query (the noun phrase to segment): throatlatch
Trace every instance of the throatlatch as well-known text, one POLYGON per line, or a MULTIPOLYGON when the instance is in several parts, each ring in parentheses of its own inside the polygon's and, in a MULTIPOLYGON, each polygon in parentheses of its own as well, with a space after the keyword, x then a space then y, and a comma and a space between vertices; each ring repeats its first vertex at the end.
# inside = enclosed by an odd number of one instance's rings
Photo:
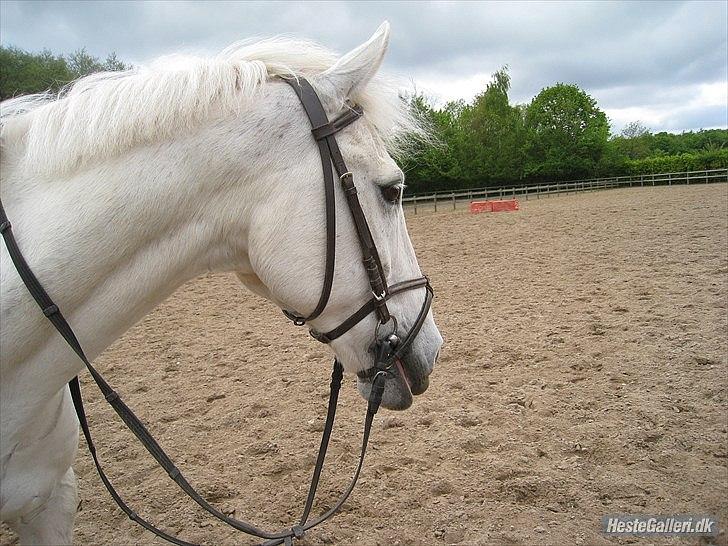
MULTIPOLYGON (((170 477, 187 495, 212 516, 245 533, 266 540, 263 546, 291 545, 294 539, 301 539, 308 530, 325 521, 338 511, 354 489, 362 468, 373 421, 382 401, 386 379, 395 361, 405 355, 423 324, 432 301, 433 291, 426 276, 388 286, 376 247, 357 196, 352 173, 348 172, 334 135, 362 115, 361 107, 351 105, 338 117, 330 123, 314 90, 304 78, 284 80, 296 91, 313 126, 312 133, 318 144, 324 176, 327 240, 324 286, 318 303, 312 313, 304 317, 288 311, 283 311, 296 324, 301 325, 319 316, 326 306, 332 289, 335 264, 335 201, 332 164, 336 170, 353 219, 362 250, 363 260, 374 296, 334 330, 325 333, 311 332, 317 340, 327 343, 341 336, 371 313, 376 311, 380 325, 394 320, 395 328, 391 334, 375 341, 375 365, 366 373, 372 376, 372 385, 367 407, 361 449, 357 467, 350 484, 334 505, 319 517, 309 520, 333 427, 343 372, 342 363, 334 359, 326 421, 304 509, 298 524, 279 532, 266 532, 249 523, 228 516, 210 504, 194 489, 140 420, 89 361, 71 327, 25 261, 12 232, 12 228, 0 200, 0 230, 11 258, 21 279, 45 315, 85 365, 103 395, 122 420, 170 477), (396 320, 389 312, 386 302, 399 292, 425 287, 425 300, 417 318, 404 339, 400 339, 396 329, 396 320)), ((101 480, 116 503, 129 518, 157 536, 179 546, 196 546, 156 527, 131 509, 110 482, 100 463, 85 413, 78 377, 74 377, 68 384, 81 429, 101 480)))

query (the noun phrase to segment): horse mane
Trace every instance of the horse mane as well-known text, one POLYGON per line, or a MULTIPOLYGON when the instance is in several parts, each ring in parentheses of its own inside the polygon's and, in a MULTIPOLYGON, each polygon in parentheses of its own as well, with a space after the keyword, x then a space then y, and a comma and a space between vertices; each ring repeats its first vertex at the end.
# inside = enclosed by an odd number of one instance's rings
MULTIPOLYGON (((240 112, 248 100, 253 100, 263 83, 276 76, 312 77, 331 67, 338 58, 333 52, 313 42, 283 37, 236 42, 213 57, 177 54, 161 57, 144 66, 138 66, 128 71, 96 73, 79 79, 65 87, 59 94, 42 93, 13 98, 0 103, 0 139, 4 152, 18 148, 19 167, 47 175, 60 175, 96 161, 114 157, 136 145, 156 142, 197 126, 217 112, 240 112)), ((400 98, 396 82, 377 75, 355 98, 365 109, 367 118, 381 136, 393 155, 399 155, 408 139, 404 135, 424 136, 425 132, 406 102, 400 98)))

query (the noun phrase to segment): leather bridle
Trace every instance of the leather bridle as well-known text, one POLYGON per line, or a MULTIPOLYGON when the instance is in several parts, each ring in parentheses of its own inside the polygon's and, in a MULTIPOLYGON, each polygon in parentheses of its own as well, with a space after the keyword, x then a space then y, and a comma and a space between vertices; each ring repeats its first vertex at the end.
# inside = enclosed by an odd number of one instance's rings
POLYGON ((361 107, 347 103, 343 112, 330 123, 318 96, 309 82, 303 78, 283 78, 297 94, 312 126, 312 133, 318 145, 324 178, 326 239, 326 263, 323 287, 319 300, 314 310, 306 318, 290 310, 283 313, 297 325, 302 325, 318 317, 325 309, 332 290, 335 266, 336 215, 333 165, 349 208, 362 253, 362 260, 371 288, 372 298, 363 305, 338 326, 327 332, 309 331, 313 337, 323 343, 329 343, 343 335, 374 311, 377 316, 379 323, 375 333, 375 345, 383 340, 376 339, 380 326, 392 321, 394 328, 387 337, 394 348, 392 353, 387 355, 386 362, 375 363, 373 370, 385 363, 388 367, 405 355, 424 323, 434 295, 428 279, 424 276, 387 286, 386 276, 370 229, 358 197, 353 175, 346 165, 334 135, 364 114, 361 107), (418 315, 404 339, 400 339, 397 329, 397 320, 391 313, 387 305, 388 300, 399 293, 425 287, 425 299, 418 315))
MULTIPOLYGON (((298 524, 278 532, 266 532, 249 523, 230 517, 211 505, 193 488, 143 424, 87 358, 75 334, 60 310, 47 293, 25 260, 13 234, 11 225, 0 200, 0 231, 18 273, 31 295, 49 320, 82 361, 107 401, 169 476, 189 497, 214 517, 247 534, 265 539, 264 546, 291 545, 294 539, 301 539, 306 531, 325 521, 338 511, 353 490, 362 468, 373 420, 381 403, 387 377, 391 376, 394 363, 405 356, 423 325, 432 302, 433 292, 426 276, 387 286, 383 267, 358 197, 352 174, 347 169, 334 135, 362 115, 361 107, 349 105, 340 116, 330 122, 320 101, 311 85, 303 78, 283 78, 297 93, 313 127, 312 131, 320 152, 324 177, 327 240, 326 247, 326 267, 322 293, 313 312, 304 317, 289 311, 283 311, 297 326, 317 318, 324 310, 331 294, 335 264, 335 191, 333 167, 336 171, 349 207, 361 248, 364 265, 374 296, 337 327, 324 333, 311 330, 311 335, 325 344, 344 334, 373 312, 377 314, 378 324, 373 338, 374 366, 358 375, 371 380, 372 385, 367 407, 361 450, 356 470, 348 487, 334 505, 318 518, 309 519, 333 426, 344 366, 335 358, 331 382, 326 421, 311 482, 303 512, 298 524), (397 329, 397 321, 388 309, 387 301, 402 292, 425 287, 425 298, 421 310, 404 338, 400 339, 397 329), (379 338, 379 327, 391 321, 394 325, 390 334, 379 338)), ((69 383, 70 392, 80 425, 101 480, 116 503, 129 518, 159 537, 179 546, 196 546, 156 527, 132 510, 113 486, 101 466, 88 423, 81 394, 79 379, 75 377, 69 383)))

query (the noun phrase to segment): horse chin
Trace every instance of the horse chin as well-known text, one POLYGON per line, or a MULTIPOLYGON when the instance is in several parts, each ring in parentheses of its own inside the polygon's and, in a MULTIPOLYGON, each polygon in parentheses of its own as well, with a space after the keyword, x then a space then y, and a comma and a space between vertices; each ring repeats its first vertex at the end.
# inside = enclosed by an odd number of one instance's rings
MULTIPOLYGON (((387 409, 400 411, 408 409, 412 405, 413 397, 405 381, 398 376, 388 378, 386 383, 381 405, 387 409)), ((363 380, 360 378, 357 379, 359 393, 368 400, 371 390, 371 382, 368 380, 363 380)))
MULTIPOLYGON (((409 408, 413 402, 413 395, 418 395, 423 393, 429 385, 429 378, 425 375, 415 374, 411 373, 410 368, 405 366, 402 362, 397 361, 390 371, 389 375, 385 384, 385 388, 382 400, 382 406, 391 410, 404 410, 409 408)), ((363 397, 368 400, 371 390, 371 378, 365 378, 357 377, 358 390, 363 397)))

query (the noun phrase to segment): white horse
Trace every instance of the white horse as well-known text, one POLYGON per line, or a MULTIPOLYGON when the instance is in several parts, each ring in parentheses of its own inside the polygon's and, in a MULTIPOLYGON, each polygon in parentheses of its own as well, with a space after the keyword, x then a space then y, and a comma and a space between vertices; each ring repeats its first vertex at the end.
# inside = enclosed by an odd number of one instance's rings
MULTIPOLYGON (((81 79, 59 98, 36 95, 3 102, 1 171, 2 199, 18 242, 31 268, 74 328, 89 358, 94 358, 183 283, 207 271, 234 271, 250 290, 304 316, 315 307, 321 290, 325 261, 324 196, 320 157, 299 99, 277 76, 305 76, 314 85, 331 117, 350 99, 364 106, 364 118, 343 130, 337 138, 350 169, 355 174, 360 198, 390 283, 422 275, 406 231, 402 206, 383 199, 382 188, 403 183, 403 175, 389 153, 400 144, 398 135, 419 130, 393 85, 377 74, 388 44, 389 26, 385 22, 369 41, 338 59, 325 49, 307 42, 278 39, 233 45, 214 58, 172 56, 126 73, 94 75, 81 79)), ((66 383, 82 371, 82 364, 35 305, 0 242, 2 255, 1 292, 1 465, 0 516, 18 532, 22 544, 71 544, 78 491, 72 466, 78 443, 78 425, 66 383)), ((341 193, 337 194, 337 263, 329 305, 311 325, 321 332, 337 325, 371 297, 353 225, 341 193)), ((415 395, 425 389, 442 341, 430 313, 404 364, 415 395)), ((373 314, 330 345, 349 373, 367 369, 374 363, 369 349, 376 320, 373 314)), ((390 310, 404 322, 415 320, 424 298, 424 290, 412 290, 390 299, 390 310)), ((410 388, 388 384, 382 405, 402 409, 411 403, 410 388)))

